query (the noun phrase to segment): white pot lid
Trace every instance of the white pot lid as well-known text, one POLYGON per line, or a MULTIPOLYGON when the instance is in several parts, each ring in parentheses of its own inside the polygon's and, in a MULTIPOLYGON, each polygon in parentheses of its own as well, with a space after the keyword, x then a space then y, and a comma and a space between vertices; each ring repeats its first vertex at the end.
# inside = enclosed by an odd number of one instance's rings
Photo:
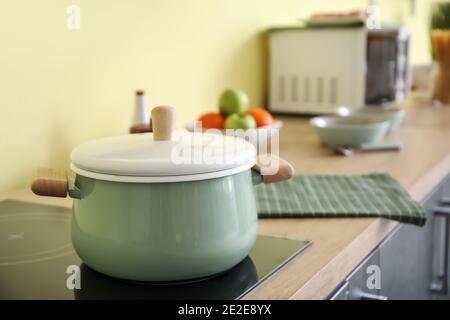
POLYGON ((71 154, 72 169, 79 174, 105 180, 110 180, 132 182, 164 182, 198 180, 228 175, 243 171, 253 166, 255 162, 256 151, 254 146, 243 139, 225 135, 197 132, 189 132, 183 129, 174 130, 170 141, 154 141, 152 133, 136 134, 105 138, 83 144, 75 148, 71 154))

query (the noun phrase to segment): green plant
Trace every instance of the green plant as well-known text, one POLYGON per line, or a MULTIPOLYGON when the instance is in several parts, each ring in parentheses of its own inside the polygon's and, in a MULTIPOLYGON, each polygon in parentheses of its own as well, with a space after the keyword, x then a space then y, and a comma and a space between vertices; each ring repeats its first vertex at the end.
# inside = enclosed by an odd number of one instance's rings
POLYGON ((431 20, 431 29, 450 29, 450 2, 446 2, 442 3, 437 3, 434 7, 432 11, 431 20))

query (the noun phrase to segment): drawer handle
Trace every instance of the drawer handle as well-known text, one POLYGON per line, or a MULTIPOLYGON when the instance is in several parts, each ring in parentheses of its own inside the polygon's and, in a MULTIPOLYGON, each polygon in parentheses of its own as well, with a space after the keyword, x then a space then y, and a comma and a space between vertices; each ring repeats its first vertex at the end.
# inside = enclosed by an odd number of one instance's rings
POLYGON ((378 301, 388 300, 388 297, 381 295, 372 294, 368 293, 363 293, 360 295, 360 299, 363 300, 380 300, 378 301))
POLYGON ((438 216, 446 217, 450 216, 450 207, 444 206, 435 206, 433 209, 434 214, 438 216))
POLYGON ((450 197, 442 197, 440 203, 441 201, 441 204, 445 206, 446 205, 450 205, 450 197))
MULTIPOLYGON (((438 275, 436 280, 431 284, 431 291, 442 294, 447 294, 448 288, 448 275, 449 253, 449 234, 450 212, 450 207, 438 206, 433 207, 433 212, 435 216, 443 218, 445 223, 445 229, 443 237, 444 245, 444 249, 441 256, 438 261, 440 262, 440 271, 438 275)), ((450 199, 445 198, 441 200, 441 203, 450 204, 450 199)))
POLYGON ((351 300, 388 300, 388 297, 381 295, 374 294, 365 292, 360 289, 356 288, 352 290, 351 289, 350 294, 351 300))

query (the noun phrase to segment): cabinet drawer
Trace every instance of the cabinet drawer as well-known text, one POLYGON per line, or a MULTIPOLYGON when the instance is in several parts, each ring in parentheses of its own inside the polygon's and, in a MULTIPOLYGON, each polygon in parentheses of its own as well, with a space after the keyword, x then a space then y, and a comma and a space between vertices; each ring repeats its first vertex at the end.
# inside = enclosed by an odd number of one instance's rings
POLYGON ((438 230, 441 226, 441 221, 435 218, 434 209, 441 201, 445 192, 445 185, 450 181, 447 177, 426 197, 422 203, 426 213, 427 221, 425 225, 421 227, 406 224, 402 224, 397 228, 384 240, 380 246, 380 263, 382 274, 381 289, 380 294, 386 296, 390 299, 431 299, 431 293, 430 287, 433 282, 433 276, 436 272, 433 266, 440 264, 436 260, 436 244, 439 242, 437 238, 440 233, 438 230))
POLYGON ((431 282, 431 269, 432 251, 430 239, 424 240, 426 236, 419 227, 408 225, 401 225, 380 247, 380 261, 382 273, 381 290, 381 294, 391 299, 428 299, 429 289, 431 282))
POLYGON ((432 236, 433 246, 432 244, 433 253, 432 276, 432 282, 431 286, 432 290, 432 297, 440 299, 450 299, 450 266, 449 262, 450 248, 449 238, 450 208, 450 175, 443 182, 437 191, 429 197, 425 203, 425 208, 427 211, 433 224, 432 236))

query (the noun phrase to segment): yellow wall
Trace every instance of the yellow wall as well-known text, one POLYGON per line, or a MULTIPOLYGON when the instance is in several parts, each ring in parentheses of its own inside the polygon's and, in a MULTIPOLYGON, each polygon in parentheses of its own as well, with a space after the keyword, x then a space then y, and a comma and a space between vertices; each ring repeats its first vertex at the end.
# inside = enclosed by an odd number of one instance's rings
MULTIPOLYGON (((71 149, 80 143, 101 136, 125 133, 130 122, 135 88, 142 88, 147 91, 150 105, 169 104, 177 106, 179 126, 194 118, 203 111, 215 109, 218 93, 227 86, 239 87, 248 92, 254 105, 258 105, 264 102, 265 75, 263 38, 259 33, 271 25, 296 23, 297 17, 305 17, 314 10, 352 9, 367 4, 366 0, 111 0, 49 0, 33 1, 1 1, 0 23, 0 193, 25 186, 34 168, 40 166, 67 168, 71 149), (81 7, 81 31, 68 31, 66 25, 66 7, 75 3, 81 7)), ((427 44, 422 12, 413 22, 404 12, 409 0, 381 0, 382 12, 386 20, 407 22, 408 26, 420 31, 418 44, 414 43, 414 50, 427 44)), ((420 62, 428 60, 427 51, 421 49, 413 52, 413 58, 420 62)), ((422 8, 427 0, 417 0, 422 8)))

